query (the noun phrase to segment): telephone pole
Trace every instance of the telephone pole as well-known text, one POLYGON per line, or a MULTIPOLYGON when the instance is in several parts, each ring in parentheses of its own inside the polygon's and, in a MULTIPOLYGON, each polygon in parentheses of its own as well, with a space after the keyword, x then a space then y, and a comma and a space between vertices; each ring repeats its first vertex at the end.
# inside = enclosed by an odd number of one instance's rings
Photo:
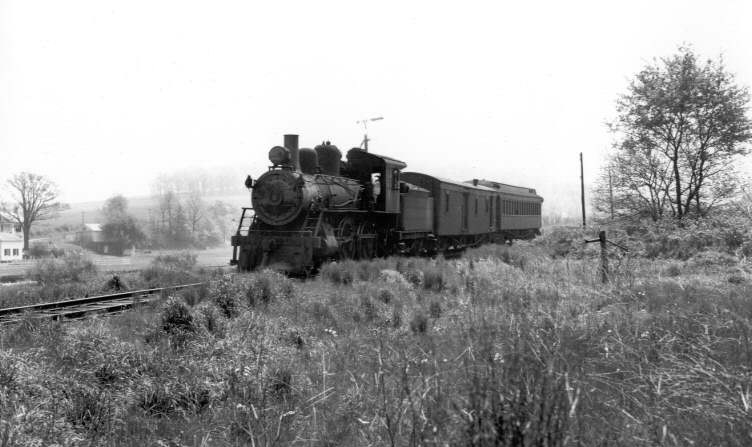
POLYGON ((376 118, 372 118, 360 120, 356 122, 358 124, 362 124, 364 128, 364 136, 363 140, 361 144, 361 148, 362 146, 367 153, 368 151, 368 143, 370 139, 367 134, 367 124, 370 120, 370 122, 382 120, 385 118, 381 117, 374 117, 376 118))
POLYGON ((582 225, 584 229, 586 226, 586 222, 585 199, 584 179, 583 160, 583 155, 580 151, 580 160, 581 182, 581 198, 582 220, 582 225))
POLYGON ((613 197, 612 176, 611 170, 610 168, 608 172, 609 176, 609 197, 610 209, 611 219, 613 222, 614 218, 614 208, 613 197))

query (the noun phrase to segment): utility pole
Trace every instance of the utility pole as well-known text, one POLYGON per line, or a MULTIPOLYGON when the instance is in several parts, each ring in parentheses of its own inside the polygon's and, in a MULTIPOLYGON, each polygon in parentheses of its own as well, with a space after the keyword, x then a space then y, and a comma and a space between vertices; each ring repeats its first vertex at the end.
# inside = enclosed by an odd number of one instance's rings
POLYGON ((362 124, 364 128, 364 137, 361 145, 367 153, 368 151, 368 142, 371 140, 368 138, 367 131, 367 124, 370 120, 370 122, 382 120, 385 119, 382 117, 374 117, 376 118, 372 118, 360 120, 355 123, 360 124, 362 124))
POLYGON ((583 160, 583 155, 580 151, 580 160, 581 182, 581 198, 582 220, 582 225, 584 229, 586 226, 586 222, 585 199, 584 179, 583 160))
POLYGON ((608 171, 609 179, 609 197, 611 219, 613 222, 614 218, 614 209, 613 196, 612 177, 611 170, 610 167, 608 171))

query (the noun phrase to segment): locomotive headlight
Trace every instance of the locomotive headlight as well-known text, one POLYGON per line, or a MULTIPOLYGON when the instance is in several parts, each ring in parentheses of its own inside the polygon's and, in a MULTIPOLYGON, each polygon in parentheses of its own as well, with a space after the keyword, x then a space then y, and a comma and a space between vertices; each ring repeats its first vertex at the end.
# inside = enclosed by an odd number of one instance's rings
POLYGON ((280 146, 274 146, 269 152, 269 160, 275 165, 280 165, 289 164, 290 160, 290 155, 289 150, 285 148, 280 146))

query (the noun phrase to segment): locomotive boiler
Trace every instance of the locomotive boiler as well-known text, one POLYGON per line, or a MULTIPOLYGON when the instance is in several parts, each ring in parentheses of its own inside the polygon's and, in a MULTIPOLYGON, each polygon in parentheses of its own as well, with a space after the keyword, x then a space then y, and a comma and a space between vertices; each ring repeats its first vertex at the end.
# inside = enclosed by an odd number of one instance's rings
POLYGON ((455 182, 420 173, 402 173, 406 163, 357 148, 349 149, 344 160, 340 150, 327 141, 313 148, 298 148, 298 135, 284 135, 283 146, 275 146, 269 152, 270 167, 255 181, 249 175, 245 184, 251 191, 251 207, 243 208, 237 231, 231 239, 233 250, 232 264, 242 271, 269 267, 293 273, 313 272, 323 262, 332 259, 365 259, 391 254, 433 255, 440 252, 453 254, 480 243, 531 237, 539 233, 542 198, 532 189, 483 180, 455 182))

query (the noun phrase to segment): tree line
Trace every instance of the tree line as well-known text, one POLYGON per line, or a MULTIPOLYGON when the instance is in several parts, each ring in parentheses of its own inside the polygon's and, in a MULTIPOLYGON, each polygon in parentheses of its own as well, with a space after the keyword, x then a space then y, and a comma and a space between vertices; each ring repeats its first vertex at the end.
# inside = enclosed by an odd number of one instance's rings
POLYGON ((190 247, 198 247, 202 248, 218 245, 226 241, 229 236, 236 211, 234 207, 220 200, 206 202, 200 192, 192 190, 189 194, 180 195, 170 189, 157 196, 157 208, 149 211, 148 224, 152 245, 159 247, 181 248, 190 247))
MULTIPOLYGON (((194 190, 187 194, 178 194, 170 189, 155 197, 156 206, 150 211, 147 219, 137 219, 130 211, 127 198, 121 195, 116 195, 106 200, 102 208, 103 220, 102 230, 106 240, 120 242, 126 247, 181 248, 205 248, 225 243, 229 237, 236 212, 235 208, 228 203, 218 200, 207 202, 200 191, 194 190)), ((0 203, 0 219, 10 222, 22 230, 24 250, 28 254, 33 224, 53 218, 68 206, 58 201, 60 191, 55 182, 39 174, 20 172, 6 181, 5 189, 10 200, 0 203)))

